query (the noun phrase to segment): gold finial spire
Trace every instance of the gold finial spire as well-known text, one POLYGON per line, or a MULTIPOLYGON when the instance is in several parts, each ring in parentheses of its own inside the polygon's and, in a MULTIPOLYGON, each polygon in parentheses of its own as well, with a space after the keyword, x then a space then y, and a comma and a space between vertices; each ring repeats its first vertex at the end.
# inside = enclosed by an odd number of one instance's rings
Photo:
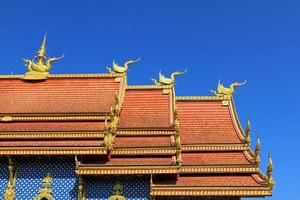
POLYGON ((269 184, 271 188, 273 188, 275 184, 275 181, 273 179, 273 175, 272 177, 273 173, 273 165, 271 157, 271 155, 269 152, 268 158, 269 162, 267 170, 267 179, 269 184))
POLYGON ((246 129, 245 136, 245 142, 250 145, 251 144, 251 140, 250 136, 251 128, 250 117, 248 117, 246 129))
POLYGON ((28 71, 23 77, 23 79, 28 80, 43 80, 47 78, 49 74, 49 72, 51 68, 51 63, 58 60, 62 59, 64 56, 59 57, 47 58, 46 53, 46 33, 45 35, 40 48, 37 52, 35 56, 35 61, 33 58, 32 60, 28 59, 23 59, 24 63, 25 61, 25 65, 28 69, 28 71))
POLYGON ((46 38, 47 34, 45 33, 41 46, 37 52, 35 58, 36 56, 37 62, 37 63, 42 64, 47 57, 46 54, 46 38))
POLYGON ((260 163, 260 154, 259 156, 260 152, 260 139, 258 136, 257 141, 257 143, 255 149, 255 160, 258 166, 260 163))

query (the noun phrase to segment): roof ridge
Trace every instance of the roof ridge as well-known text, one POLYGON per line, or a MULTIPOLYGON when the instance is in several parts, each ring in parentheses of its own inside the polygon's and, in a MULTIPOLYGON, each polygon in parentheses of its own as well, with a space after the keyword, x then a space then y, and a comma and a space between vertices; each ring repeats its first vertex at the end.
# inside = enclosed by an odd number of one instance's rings
MULTIPOLYGON (((50 73, 49 78, 80 78, 97 77, 121 77, 122 75, 123 74, 111 73, 87 73, 79 74, 73 73, 75 74, 51 74, 50 73)), ((17 74, 15 75, 0 75, 0 79, 8 79, 21 78, 25 75, 17 74)))

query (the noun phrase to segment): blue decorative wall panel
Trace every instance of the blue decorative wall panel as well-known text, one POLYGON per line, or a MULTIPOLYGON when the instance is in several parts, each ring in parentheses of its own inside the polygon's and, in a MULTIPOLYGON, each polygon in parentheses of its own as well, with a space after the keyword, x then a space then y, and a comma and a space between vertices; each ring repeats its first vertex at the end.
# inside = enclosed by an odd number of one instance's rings
POLYGON ((5 192, 8 181, 8 162, 6 157, 0 157, 0 196, 1 194, 0 198, 2 198, 4 193, 5 192))
POLYGON ((19 164, 19 173, 18 173, 15 191, 16 193, 15 200, 22 200, 33 199, 37 195, 42 184, 42 179, 50 172, 53 178, 52 189, 55 200, 73 200, 77 199, 77 181, 75 173, 75 166, 74 157, 24 157, 16 159, 19 164))
POLYGON ((103 176, 97 176, 95 177, 85 177, 87 198, 89 200, 107 200, 110 195, 111 195, 113 191, 113 187, 116 181, 119 180, 123 185, 123 193, 127 200, 147 200, 149 199, 150 191, 150 177, 146 176, 120 176, 119 178, 115 177, 103 176))

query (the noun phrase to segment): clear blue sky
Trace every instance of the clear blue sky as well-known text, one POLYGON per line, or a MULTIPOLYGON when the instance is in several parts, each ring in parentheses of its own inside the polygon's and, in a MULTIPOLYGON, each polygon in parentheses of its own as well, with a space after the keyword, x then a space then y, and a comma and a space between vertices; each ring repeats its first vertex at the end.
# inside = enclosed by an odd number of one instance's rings
POLYGON ((66 55, 64 59, 54 64, 52 73, 86 73, 105 72, 105 66, 111 65, 113 58, 121 63, 125 60, 141 57, 140 63, 131 67, 129 73, 129 84, 150 84, 150 77, 157 77, 160 68, 166 75, 176 70, 188 68, 188 74, 177 78, 176 90, 178 95, 210 95, 209 90, 215 88, 219 79, 228 84, 234 81, 248 80, 247 85, 236 90, 235 101, 241 122, 244 126, 248 115, 252 118, 252 141, 260 134, 262 146, 262 170, 266 170, 268 152, 272 153, 275 171, 274 176, 276 183, 273 200, 289 199, 294 200, 299 198, 299 146, 300 142, 299 114, 300 110, 299 100, 300 50, 300 2, 283 0, 248 1, 200 0, 189 1, 161 0, 142 1, 138 0, 116 1, 63 1, 53 0, 45 1, 29 0, 25 1, 0 0, 0 74, 22 74, 26 71, 20 58, 31 58, 39 46, 44 33, 48 32, 48 56, 66 55))

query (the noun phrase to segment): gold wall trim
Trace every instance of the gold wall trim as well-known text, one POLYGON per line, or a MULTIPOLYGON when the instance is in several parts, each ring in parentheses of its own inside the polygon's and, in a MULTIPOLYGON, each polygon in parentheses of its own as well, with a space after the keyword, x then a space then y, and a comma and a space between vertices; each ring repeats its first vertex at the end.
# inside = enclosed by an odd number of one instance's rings
MULTIPOLYGON (((52 74, 47 77, 50 78, 85 78, 102 77, 104 78, 109 77, 122 77, 122 74, 112 73, 108 73, 104 74, 100 73, 93 73, 89 74, 52 74)), ((0 75, 0 79, 10 79, 21 78, 25 75, 0 75)))
POLYGON ((272 195, 272 191, 268 188, 256 188, 258 189, 252 188, 248 188, 242 189, 244 188, 236 189, 235 187, 227 188, 214 189, 210 188, 204 188, 186 187, 184 191, 182 188, 170 189, 157 188, 154 186, 152 186, 151 196, 156 196, 270 196, 272 195))
POLYGON ((0 139, 53 139, 51 138, 60 139, 66 139, 70 138, 79 139, 101 138, 105 137, 104 136, 104 133, 82 132, 36 132, 0 132, 0 139))
POLYGON ((210 144, 206 145, 182 145, 182 150, 186 152, 199 151, 245 151, 249 149, 250 148, 246 145, 240 144, 219 144, 221 145, 215 144, 208 145, 210 144))
POLYGON ((182 166, 180 169, 180 173, 257 173, 259 168, 255 167, 235 166, 182 166))
POLYGON ((80 169, 80 168, 77 170, 77 174, 80 175, 112 175, 127 174, 131 174, 129 175, 136 174, 176 174, 180 171, 177 169, 150 169, 152 168, 145 169, 141 168, 141 169, 102 169, 80 169))
POLYGON ((205 100, 217 100, 215 101, 224 100, 229 100, 229 98, 227 97, 210 96, 209 96, 178 96, 177 95, 176 100, 183 101, 190 101, 205 100))
POLYGON ((156 135, 154 136, 163 135, 172 135, 176 134, 176 131, 170 130, 160 130, 162 131, 158 130, 118 130, 117 133, 118 136, 122 136, 139 135, 153 136, 156 135))
POLYGON ((170 89, 173 87, 169 85, 164 85, 166 86, 162 85, 130 85, 132 86, 128 86, 125 88, 130 90, 131 89, 170 89))
POLYGON ((72 116, 15 116, 5 115, 0 118, 0 121, 4 122, 19 121, 71 121, 84 121, 99 120, 103 121, 108 117, 104 116, 97 116, 93 115, 89 116, 88 115, 80 116, 76 115, 72 116))
POLYGON ((108 152, 104 149, 94 149, 84 150, 84 148, 81 148, 81 150, 77 150, 73 148, 73 150, 71 149, 65 149, 60 147, 60 149, 43 150, 42 151, 40 147, 35 148, 37 149, 29 148, 31 149, 19 149, 13 148, 15 149, 0 148, 0 155, 5 155, 3 156, 10 155, 106 155, 107 153, 108 152))
POLYGON ((147 148, 143 149, 117 149, 117 147, 115 147, 111 153, 113 154, 111 155, 174 155, 176 153, 176 149, 145 149, 147 148))

